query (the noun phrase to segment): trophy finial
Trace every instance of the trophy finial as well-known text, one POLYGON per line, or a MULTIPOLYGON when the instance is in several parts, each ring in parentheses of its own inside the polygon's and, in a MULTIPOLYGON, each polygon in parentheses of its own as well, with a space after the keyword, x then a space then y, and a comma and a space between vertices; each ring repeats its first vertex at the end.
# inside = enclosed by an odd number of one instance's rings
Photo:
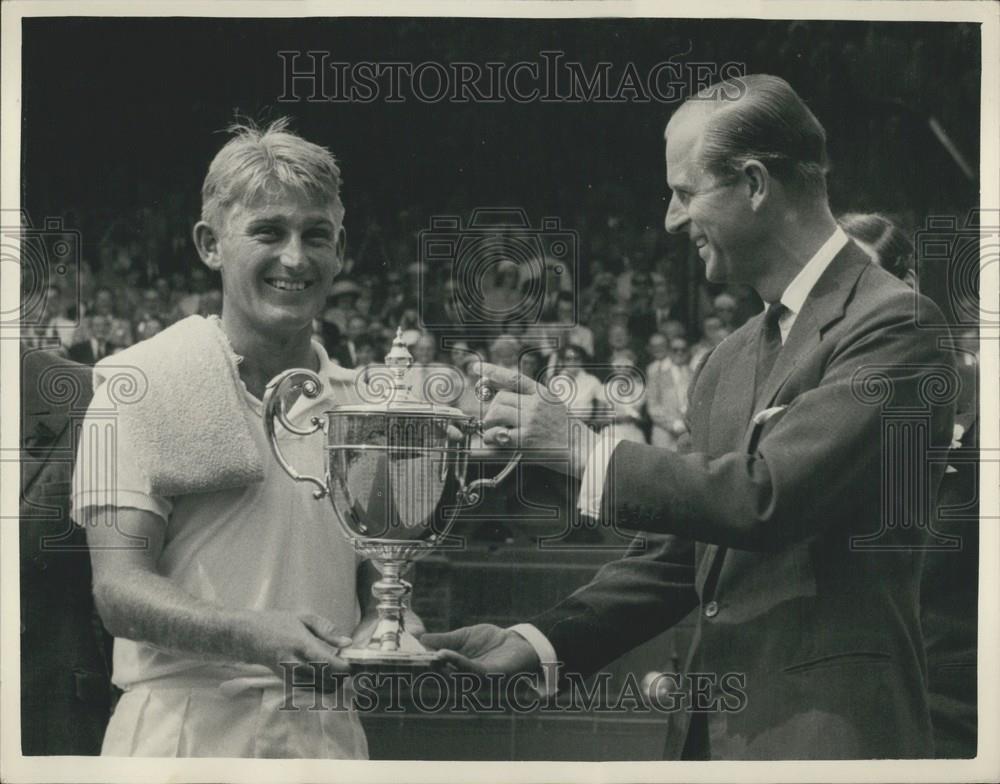
POLYGON ((405 384, 404 380, 413 362, 413 358, 403 339, 403 331, 401 325, 397 331, 390 350, 383 360, 394 377, 394 390, 396 394, 402 395, 404 400, 410 396, 410 385, 405 384))

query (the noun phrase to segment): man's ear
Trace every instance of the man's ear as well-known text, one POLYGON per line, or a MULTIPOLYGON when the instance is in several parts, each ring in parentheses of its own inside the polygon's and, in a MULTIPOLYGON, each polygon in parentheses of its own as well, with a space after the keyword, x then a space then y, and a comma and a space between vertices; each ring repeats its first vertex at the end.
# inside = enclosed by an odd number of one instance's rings
POLYGON ((221 259, 218 246, 219 239, 214 229, 204 221, 200 221, 193 227, 193 241, 201 259, 206 266, 215 271, 221 269, 221 259))
POLYGON ((336 241, 336 253, 342 264, 346 257, 346 230, 344 226, 339 226, 336 241))
POLYGON ((760 210, 770 195, 772 184, 770 174, 764 164, 755 159, 750 159, 743 166, 742 170, 745 182, 749 190, 750 205, 752 210, 756 211, 760 210))

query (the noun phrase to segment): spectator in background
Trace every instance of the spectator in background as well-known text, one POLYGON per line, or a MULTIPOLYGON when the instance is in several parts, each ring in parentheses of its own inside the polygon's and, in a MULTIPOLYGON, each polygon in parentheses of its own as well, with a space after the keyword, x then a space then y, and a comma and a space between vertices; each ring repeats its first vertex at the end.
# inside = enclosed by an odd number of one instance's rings
POLYGON ((634 351, 632 337, 627 326, 621 323, 613 323, 608 329, 602 361, 611 367, 617 363, 631 356, 634 360, 634 351))
POLYGON ((651 274, 645 271, 634 271, 632 275, 632 284, 630 288, 630 295, 628 301, 631 313, 633 317, 638 314, 648 315, 652 310, 653 280, 651 274))
POLYGON ((651 363, 647 371, 647 411, 652 422, 651 443, 655 446, 676 450, 678 440, 686 431, 685 417, 687 412, 688 390, 692 375, 690 366, 691 356, 687 341, 680 337, 668 340, 665 336, 657 334, 650 339, 650 350, 652 354, 663 358, 651 363))
POLYGON ((77 303, 68 302, 58 286, 53 285, 49 286, 46 302, 46 308, 52 315, 48 322, 48 334, 58 339, 63 355, 68 350, 69 346, 73 344, 79 327, 79 315, 77 303), (51 304, 48 297, 53 297, 51 304))
POLYGON ((728 332, 732 332, 737 326, 736 319, 737 302, 735 297, 730 294, 723 292, 716 296, 713 301, 713 311, 719 318, 722 325, 728 332))
POLYGON ((611 272, 601 271, 595 274, 591 285, 584 294, 581 305, 583 316, 581 321, 597 332, 607 323, 610 311, 615 303, 615 277, 611 272))
POLYGON ((568 264, 564 261, 550 258, 546 258, 544 262, 545 275, 544 288, 543 318, 548 319, 559 318, 556 313, 560 299, 563 294, 573 294, 573 276, 568 264))
POLYGON ((708 354, 726 338, 730 332, 723 325, 721 318, 714 313, 710 313, 702 318, 702 338, 693 348, 691 364, 692 368, 697 368, 708 354))
POLYGON ((451 344, 449 351, 449 360, 453 366, 460 369, 464 368, 466 362, 471 358, 477 360, 481 360, 481 356, 479 352, 471 349, 467 341, 460 340, 451 344))
POLYGON ((162 302, 160 296, 155 288, 151 287, 146 287, 142 292, 140 302, 132 314, 133 322, 137 324, 148 319, 154 318, 164 321, 169 310, 162 307, 162 302))
POLYGON ((649 359, 646 369, 647 384, 657 369, 658 363, 665 361, 669 359, 669 338, 662 333, 653 333, 647 342, 646 347, 646 353, 649 359))
POLYGON ((838 221, 842 227, 869 256, 873 261, 910 286, 916 289, 912 243, 903 231, 892 221, 883 215, 875 213, 870 214, 848 213, 841 216, 838 221))
POLYGON ((682 338, 687 339, 687 329, 681 321, 675 320, 669 320, 663 324, 659 331, 669 339, 678 338, 682 338))
POLYGON ((437 342, 435 336, 425 332, 420 334, 410 348, 413 357, 413 361, 407 379, 412 388, 413 396, 423 400, 429 400, 428 383, 435 373, 435 363, 437 352, 437 342))
POLYGON ((521 347, 520 341, 513 335, 503 334, 498 337, 490 344, 488 354, 488 361, 501 367, 513 369, 518 369, 521 347))
POLYGON ((354 368, 353 358, 344 345, 343 336, 337 324, 321 318, 314 318, 313 323, 313 337, 319 341, 327 351, 328 355, 333 363, 345 368, 354 368))
POLYGON ((336 325, 342 334, 346 332, 348 320, 354 313, 354 303, 361 291, 360 287, 350 279, 337 281, 332 287, 327 299, 328 305, 321 318, 336 325))
POLYGON ((599 380, 584 368, 590 359, 580 347, 571 344, 564 347, 557 353, 556 364, 552 378, 548 381, 548 387, 552 394, 565 405, 570 416, 588 422, 593 421, 604 405, 604 393, 603 386, 599 380))
POLYGON ((642 428, 642 410, 645 400, 645 386, 641 374, 637 372, 634 352, 628 351, 620 354, 613 364, 611 373, 604 383, 602 405, 611 419, 614 436, 638 443, 648 443, 642 428))
MULTIPOLYGON (((577 322, 574 299, 571 292, 559 292, 556 299, 554 320, 546 327, 546 337, 554 341, 555 345, 572 343, 581 347, 590 355, 594 355, 595 347, 595 339, 593 331, 587 326, 577 322)), ((555 351, 555 346, 543 348, 543 353, 547 356, 555 351)))
POLYGON ((57 335, 54 329, 53 322, 60 309, 61 292, 58 286, 51 284, 46 288, 43 301, 32 310, 38 311, 30 314, 22 325, 21 332, 21 345, 25 348, 54 348, 58 350, 60 346, 53 346, 53 340, 57 335))
POLYGON ((347 325, 345 345, 351 357, 351 361, 355 367, 360 366, 357 354, 358 351, 357 344, 367 333, 369 326, 367 318, 359 313, 355 313, 348 320, 347 325))
POLYGON ((156 278, 154 282, 154 289, 157 295, 159 302, 157 309, 160 314, 166 316, 172 312, 176 305, 170 283, 167 278, 162 276, 156 278))
POLYGON ((464 385, 464 378, 461 371, 450 364, 437 361, 438 343, 436 336, 426 332, 421 334, 412 347, 413 361, 408 378, 414 396, 422 400, 441 405, 452 405, 461 396, 464 385))
POLYGON ((204 268, 196 267, 190 270, 190 282, 187 289, 187 293, 181 296, 177 302, 177 320, 199 313, 202 295, 210 289, 210 281, 208 272, 204 268))
MULTIPOLYGON (((102 286, 95 293, 93 305, 91 312, 93 317, 99 315, 108 319, 109 323, 107 340, 120 349, 131 345, 133 341, 131 324, 125 318, 120 318, 117 312, 115 293, 110 287, 102 286)), ((91 318, 88 322, 88 328, 92 331, 91 318)))
POLYGON ((383 360, 380 357, 375 343, 366 335, 361 335, 355 342, 355 367, 365 369, 375 365, 381 365, 383 360))
POLYGON ((665 324, 671 321, 683 321, 683 315, 680 308, 680 289, 668 280, 662 280, 654 283, 653 294, 653 306, 655 326, 656 331, 663 331, 665 324))
POLYGON ((517 316, 519 309, 523 302, 523 296, 520 285, 520 271, 517 264, 513 260, 504 259, 497 264, 492 278, 487 277, 486 284, 484 288, 484 312, 482 316, 484 321, 501 326, 505 325, 517 316))
POLYGON ((137 323, 135 330, 136 340, 141 341, 160 333, 164 328, 164 324, 162 320, 154 316, 151 316, 137 323))
POLYGON ((89 336, 70 347, 68 353, 70 359, 85 365, 93 365, 98 361, 122 348, 111 340, 113 326, 112 319, 107 315, 100 313, 95 313, 89 320, 89 336))
POLYGON ((408 302, 402 276, 397 272, 389 272, 385 277, 386 289, 385 297, 377 310, 377 320, 388 325, 392 325, 393 333, 400 322, 404 311, 408 307, 408 302))

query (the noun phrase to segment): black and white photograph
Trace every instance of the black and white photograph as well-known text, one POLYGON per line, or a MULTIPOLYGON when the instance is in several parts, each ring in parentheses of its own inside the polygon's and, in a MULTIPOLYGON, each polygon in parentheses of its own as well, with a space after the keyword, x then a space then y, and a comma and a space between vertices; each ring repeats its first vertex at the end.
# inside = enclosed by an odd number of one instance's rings
POLYGON ((1000 540, 998 386, 1000 246, 1000 5, 991 2, 659 3, 582 2, 400 3, 157 2, 146 5, 12 1, 3 10, 0 374, 2 381, 2 762, 3 781, 997 781, 1000 540))

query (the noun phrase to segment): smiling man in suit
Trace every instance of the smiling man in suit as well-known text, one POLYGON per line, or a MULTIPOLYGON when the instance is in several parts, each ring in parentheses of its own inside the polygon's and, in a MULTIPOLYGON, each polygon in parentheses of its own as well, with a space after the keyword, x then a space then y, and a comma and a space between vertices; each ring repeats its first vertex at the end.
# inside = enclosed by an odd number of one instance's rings
POLYGON ((499 389, 486 416, 487 440, 526 449, 565 449, 551 467, 582 477, 580 511, 610 524, 645 532, 628 556, 603 568, 592 582, 529 623, 507 629, 482 625, 424 638, 455 666, 481 671, 523 672, 544 668, 547 674, 591 673, 698 609, 698 625, 685 673, 737 674, 747 698, 739 710, 671 711, 665 757, 695 759, 901 758, 930 756, 932 748, 918 610, 918 590, 926 521, 899 513, 917 500, 884 482, 887 467, 913 478, 918 493, 934 496, 944 467, 929 462, 928 445, 948 445, 954 408, 944 395, 926 395, 927 387, 955 375, 950 360, 914 322, 917 295, 870 260, 838 227, 827 205, 825 131, 785 80, 757 74, 712 86, 679 108, 666 129, 667 184, 673 192, 665 222, 669 233, 686 233, 697 248, 710 281, 749 284, 768 306, 713 350, 691 383, 688 416, 693 451, 683 454, 600 435, 566 451, 566 411, 524 378, 486 365, 482 374, 499 389), (898 449, 889 424, 899 415, 916 416, 915 440, 898 449))

